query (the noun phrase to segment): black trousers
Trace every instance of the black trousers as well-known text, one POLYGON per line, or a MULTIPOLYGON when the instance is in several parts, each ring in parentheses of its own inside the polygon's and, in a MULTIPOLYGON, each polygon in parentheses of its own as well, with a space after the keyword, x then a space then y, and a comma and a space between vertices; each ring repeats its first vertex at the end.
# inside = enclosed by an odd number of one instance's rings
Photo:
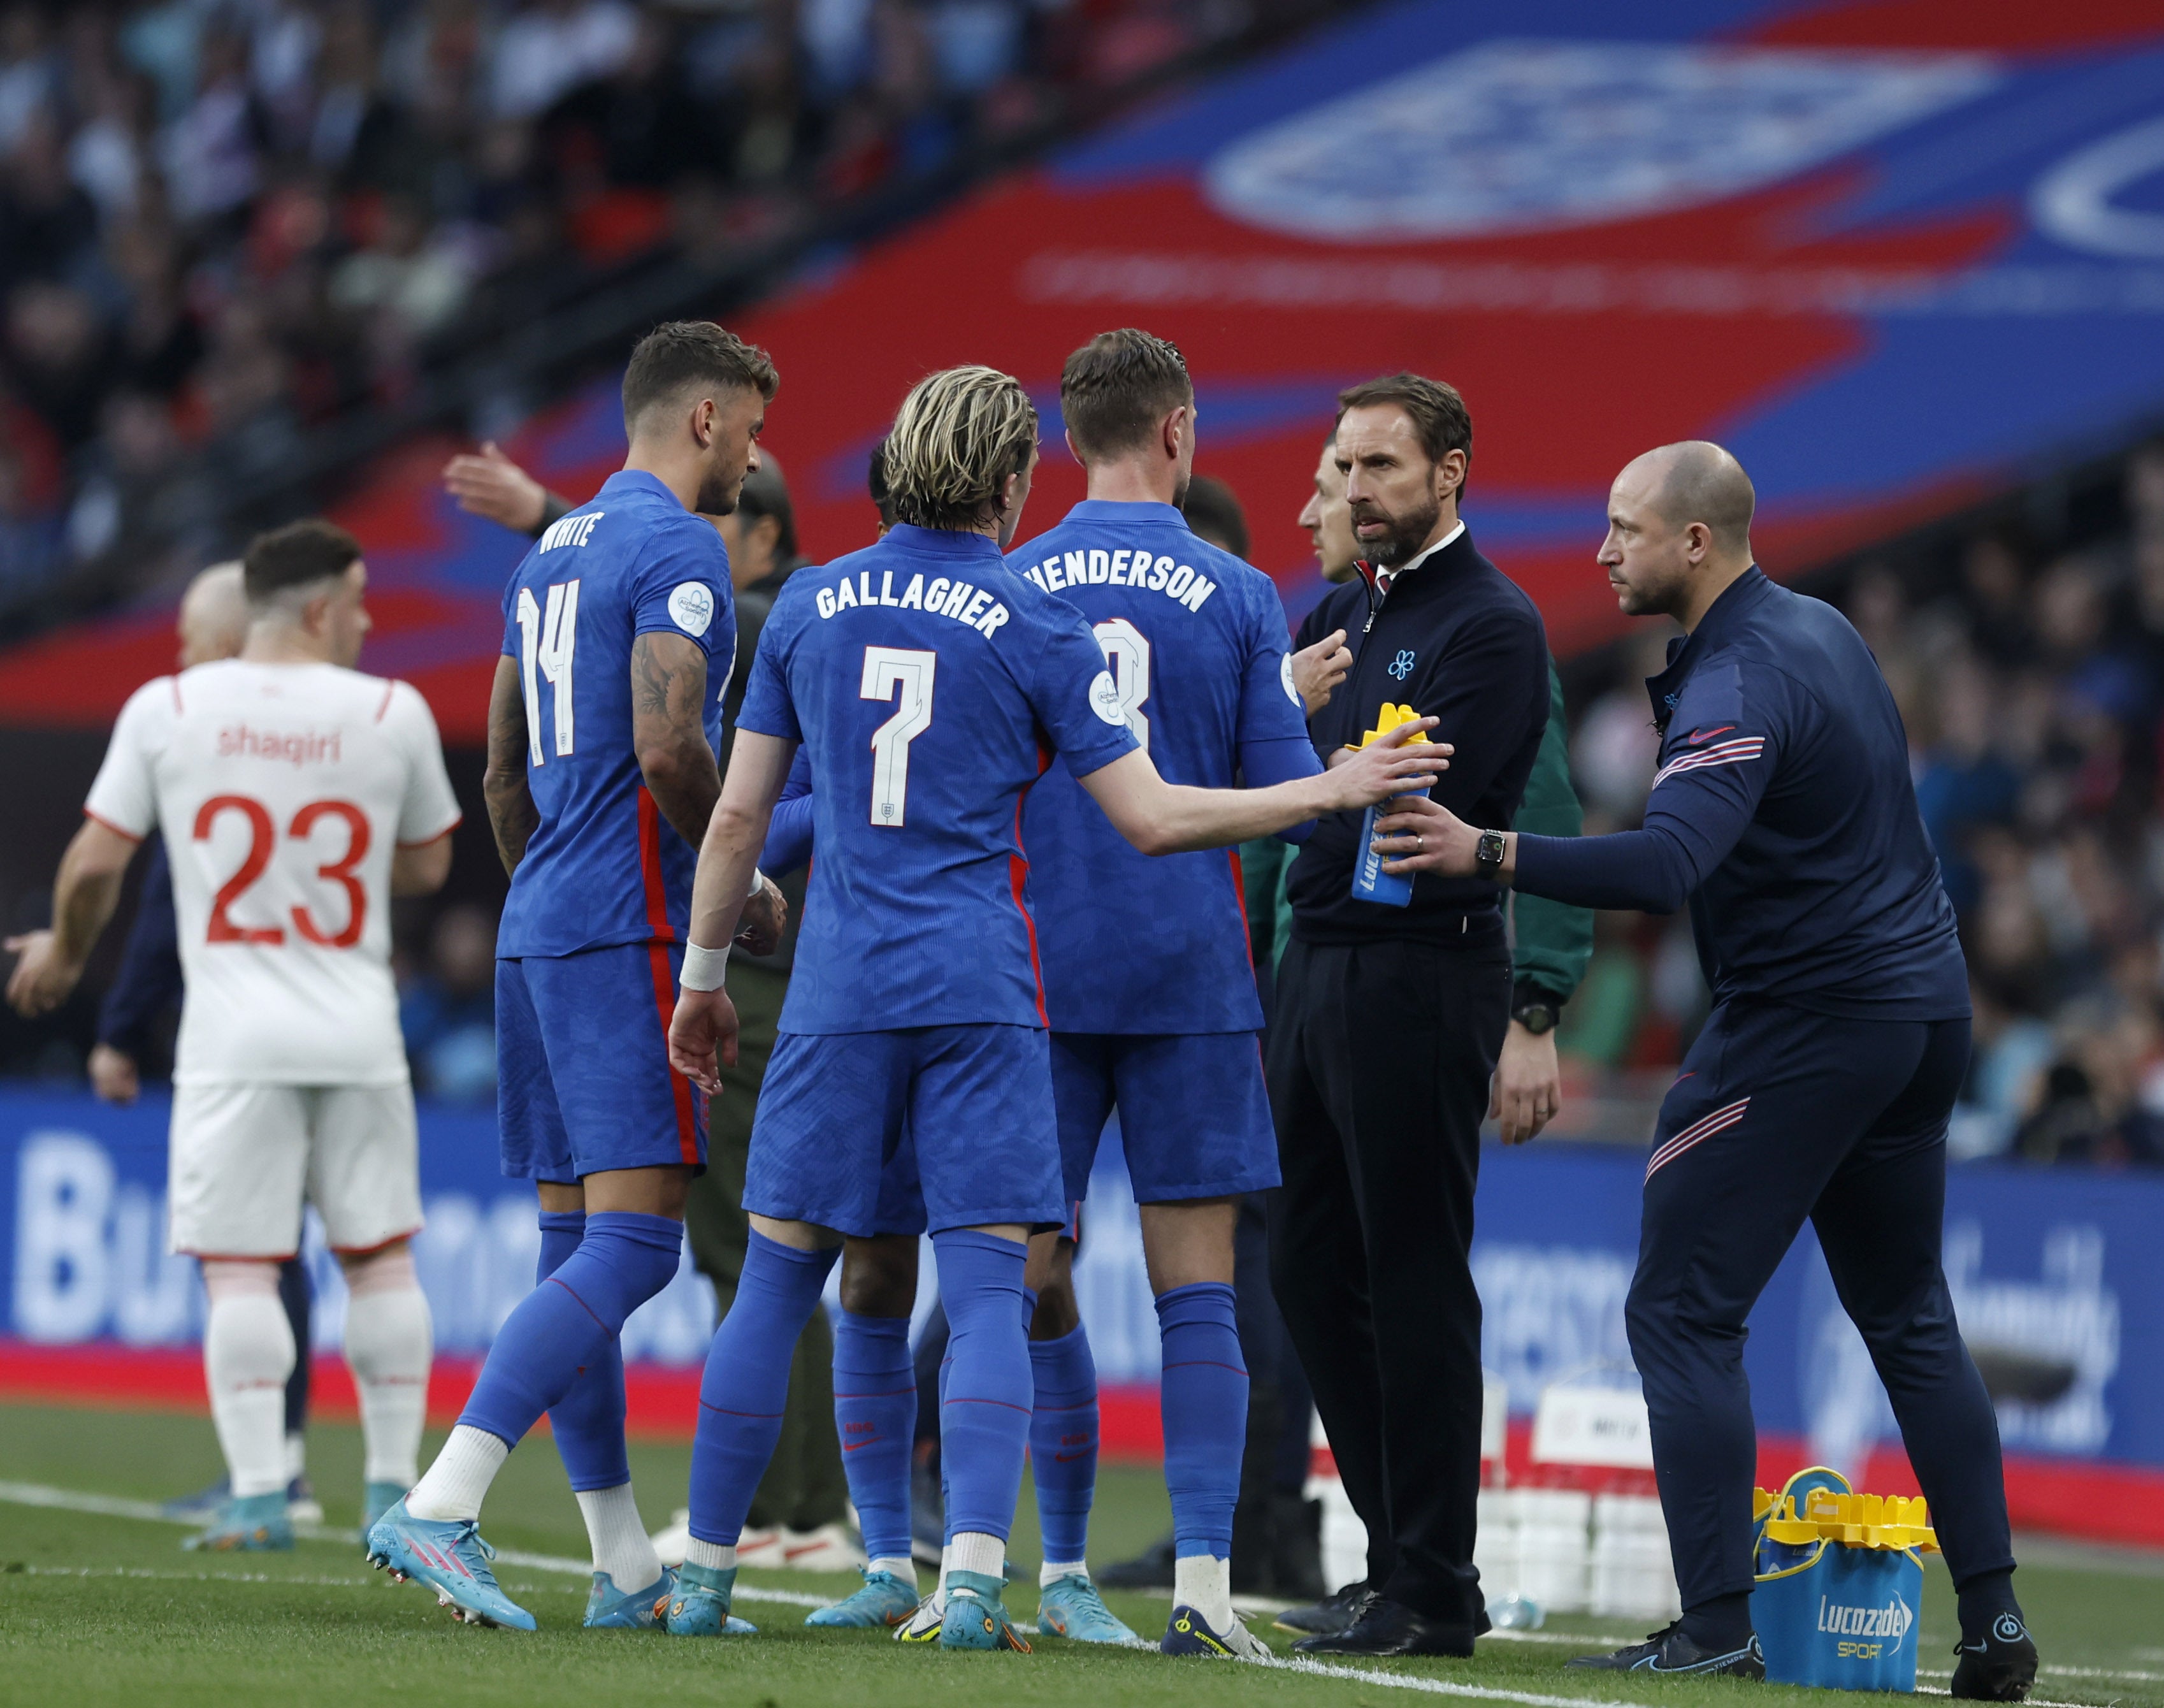
POLYGON ((1284 1182, 1271 1198, 1272 1281, 1350 1498, 1369 1532, 1369 1581, 1389 1597, 1430 1617, 1479 1628, 1483 1602, 1473 1564, 1481 1418, 1480 1305, 1468 1265, 1481 1123, 1508 1019, 1511 968, 1499 916, 1469 920, 1464 937, 1446 947, 1402 941, 1343 948, 1292 942, 1281 961, 1267 1064, 1284 1182))
POLYGON ((1813 1222, 1840 1300, 1862 1335, 1884 1385, 1956 1586, 2013 1564, 1995 1411, 1959 1333, 1941 1260, 1948 1117, 1968 1064, 1970 1022, 1909 1022, 1830 1017, 1780 1004, 1733 1002, 1715 1009, 1662 1106, 1645 1185, 1641 1255, 1626 1308, 1630 1344, 1647 1398, 1657 1479, 1683 1607, 1752 1589, 1752 1495, 1756 1469, 1755 1432, 1742 1357, 1748 1313, 1808 1216, 1813 1222))

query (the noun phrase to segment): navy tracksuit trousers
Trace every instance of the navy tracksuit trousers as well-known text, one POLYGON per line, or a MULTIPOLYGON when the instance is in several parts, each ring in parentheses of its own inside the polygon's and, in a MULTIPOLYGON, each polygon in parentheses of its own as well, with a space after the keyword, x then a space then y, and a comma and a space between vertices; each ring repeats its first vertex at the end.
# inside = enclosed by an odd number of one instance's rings
POLYGON ((1969 1059, 1969 1021, 1897 1022, 1833 1017, 1773 1002, 1735 1001, 1715 1008, 1662 1107, 1645 1185, 1641 1254, 1626 1310, 1630 1342, 1649 1406, 1656 1469, 1684 1608, 1751 1590, 1755 1433, 1742 1357, 1749 1311, 1809 1216, 1841 1301, 1862 1334, 1889 1398, 1956 1585, 2013 1565, 1995 1412, 1958 1332, 1941 1262, 1947 1122, 1969 1059))

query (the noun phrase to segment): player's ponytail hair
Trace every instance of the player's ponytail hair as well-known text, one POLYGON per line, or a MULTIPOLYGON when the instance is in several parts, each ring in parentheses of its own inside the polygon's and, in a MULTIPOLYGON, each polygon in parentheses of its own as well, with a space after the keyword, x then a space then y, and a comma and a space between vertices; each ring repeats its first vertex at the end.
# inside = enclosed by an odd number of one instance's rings
POLYGON ((1038 439, 1038 417, 1024 389, 1011 376, 985 366, 962 366, 937 372, 920 381, 905 398, 885 444, 885 473, 895 516, 902 523, 952 532, 980 527, 1005 512, 1006 479, 1028 467, 1038 439))

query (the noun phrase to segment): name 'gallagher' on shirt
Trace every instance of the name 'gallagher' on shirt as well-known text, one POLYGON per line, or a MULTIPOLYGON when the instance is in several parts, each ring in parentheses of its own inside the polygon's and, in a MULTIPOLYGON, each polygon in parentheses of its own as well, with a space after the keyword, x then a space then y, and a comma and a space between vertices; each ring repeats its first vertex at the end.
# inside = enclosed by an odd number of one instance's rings
POLYGON ((722 734, 722 696, 734 660, 735 620, 727 552, 712 523, 686 511, 662 481, 643 470, 614 474, 591 502, 553 523, 523 557, 505 590, 503 654, 518 662, 528 735, 527 777, 539 820, 512 880, 497 937, 498 957, 554 956, 607 945, 681 940, 686 930, 697 850, 681 839, 647 791, 634 749, 630 658, 638 635, 664 632, 687 637, 706 653, 709 695, 701 717, 706 738, 719 754, 722 734))
MULTIPOLYGON (((1193 535, 1179 510, 1166 503, 1085 500, 1051 531, 1008 554, 1008 565, 1079 607, 1102 646, 1129 728, 1169 782, 1204 787, 1259 786, 1320 771, 1291 673, 1287 623, 1274 585, 1264 573, 1193 535)), ((1054 762, 1025 803, 1022 833, 1033 861, 1032 887, 1051 1026, 1058 1032, 1162 1035, 1258 1031, 1261 1025, 1236 849, 1144 856, 1116 830, 1062 759, 1054 762)))
POLYGON ((901 525, 873 546, 788 579, 764 626, 738 727, 804 745, 811 761, 815 854, 782 1030, 799 1034, 832 1034, 968 1023, 1047 1024, 1022 828, 1023 799, 1054 749, 1082 776, 1137 749, 1098 642, 1079 612, 1008 572, 989 537, 901 525))

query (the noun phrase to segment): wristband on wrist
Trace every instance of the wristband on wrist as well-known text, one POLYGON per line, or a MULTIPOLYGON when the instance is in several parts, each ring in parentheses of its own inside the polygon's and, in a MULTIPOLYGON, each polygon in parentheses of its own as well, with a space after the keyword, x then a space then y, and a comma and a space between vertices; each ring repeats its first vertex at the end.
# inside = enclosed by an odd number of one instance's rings
POLYGON ((726 973, 729 951, 727 948, 712 949, 686 942, 679 983, 686 991, 707 991, 725 988, 726 973))
POLYGON ((748 900, 758 896, 767 881, 763 873, 754 867, 752 872, 745 899, 748 900))

